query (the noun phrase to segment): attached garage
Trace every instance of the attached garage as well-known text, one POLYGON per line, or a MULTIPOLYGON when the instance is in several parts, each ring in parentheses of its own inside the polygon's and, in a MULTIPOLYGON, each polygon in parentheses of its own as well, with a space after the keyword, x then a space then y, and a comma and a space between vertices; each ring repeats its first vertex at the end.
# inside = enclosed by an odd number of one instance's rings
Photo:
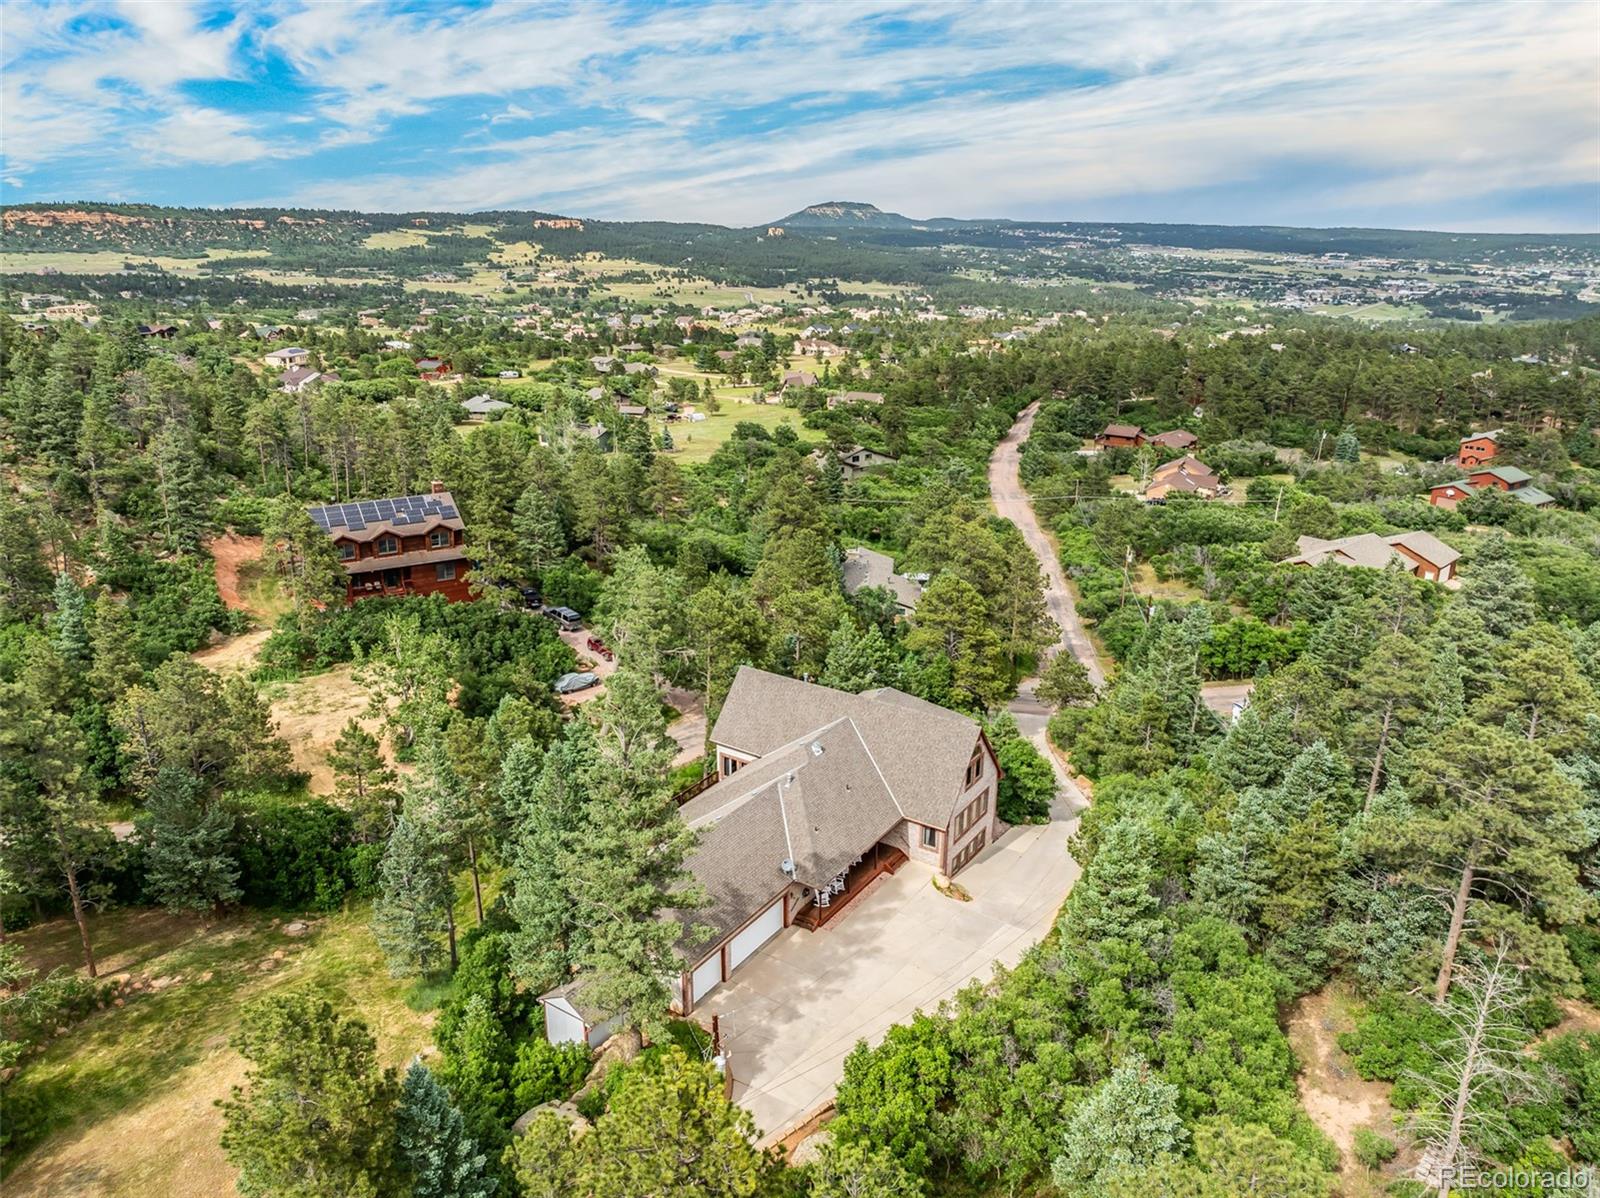
POLYGON ((729 968, 731 972, 783 928, 783 900, 781 896, 732 939, 729 945, 729 968))
POLYGON ((693 1001, 697 1002, 722 981, 722 954, 720 948, 708 956, 693 972, 691 982, 691 993, 693 1001))

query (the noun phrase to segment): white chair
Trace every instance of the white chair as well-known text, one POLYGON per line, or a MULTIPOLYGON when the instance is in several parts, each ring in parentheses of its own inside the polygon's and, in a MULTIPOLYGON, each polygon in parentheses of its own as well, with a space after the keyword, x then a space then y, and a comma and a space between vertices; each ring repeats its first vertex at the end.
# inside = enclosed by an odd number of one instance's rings
POLYGON ((830 907, 831 897, 829 890, 824 889, 817 892, 816 899, 816 906, 823 908, 830 907))

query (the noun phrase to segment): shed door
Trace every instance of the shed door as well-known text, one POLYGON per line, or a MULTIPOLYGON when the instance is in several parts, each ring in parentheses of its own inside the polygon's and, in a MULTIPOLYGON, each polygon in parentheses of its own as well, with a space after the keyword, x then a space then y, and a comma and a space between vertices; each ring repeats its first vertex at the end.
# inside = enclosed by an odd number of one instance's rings
POLYGON ((781 930, 783 921, 782 902, 781 898, 760 915, 746 928, 733 938, 729 949, 730 971, 736 968, 767 941, 781 930))
POLYGON ((545 1018, 547 1039, 553 1045, 568 1043, 581 1043, 586 1040, 585 1027, 582 1019, 574 1013, 552 1002, 545 1002, 545 1018))
POLYGON ((691 992, 693 1001, 697 1002, 722 981, 721 966, 721 950, 713 953, 693 971, 691 982, 691 992))

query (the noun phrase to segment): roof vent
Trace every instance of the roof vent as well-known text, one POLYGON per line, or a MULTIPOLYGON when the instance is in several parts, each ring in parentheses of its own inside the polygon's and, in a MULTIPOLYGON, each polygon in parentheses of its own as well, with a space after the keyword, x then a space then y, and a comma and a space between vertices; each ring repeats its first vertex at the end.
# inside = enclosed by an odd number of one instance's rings
POLYGON ((793 877, 795 872, 795 864, 793 860, 786 858, 781 862, 780 867, 781 871, 787 875, 793 877))
POLYGON ((818 757, 822 756, 824 751, 823 747, 819 741, 813 741, 810 745, 811 752, 814 757, 818 757))

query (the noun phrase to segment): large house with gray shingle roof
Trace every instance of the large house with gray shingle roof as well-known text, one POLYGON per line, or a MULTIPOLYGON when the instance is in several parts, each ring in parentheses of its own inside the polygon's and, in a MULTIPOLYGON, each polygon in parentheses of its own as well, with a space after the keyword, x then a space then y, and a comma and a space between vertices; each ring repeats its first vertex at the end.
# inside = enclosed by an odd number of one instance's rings
POLYGON ((684 913, 686 933, 679 1009, 685 1013, 772 937, 790 925, 819 928, 879 875, 913 859, 953 876, 995 840, 1001 828, 996 813, 997 759, 976 720, 889 688, 853 694, 746 667, 740 669, 711 734, 719 780, 683 806, 680 815, 700 836, 688 865, 709 897, 708 906, 684 913), (710 938, 693 941, 687 929, 709 926, 710 938))

